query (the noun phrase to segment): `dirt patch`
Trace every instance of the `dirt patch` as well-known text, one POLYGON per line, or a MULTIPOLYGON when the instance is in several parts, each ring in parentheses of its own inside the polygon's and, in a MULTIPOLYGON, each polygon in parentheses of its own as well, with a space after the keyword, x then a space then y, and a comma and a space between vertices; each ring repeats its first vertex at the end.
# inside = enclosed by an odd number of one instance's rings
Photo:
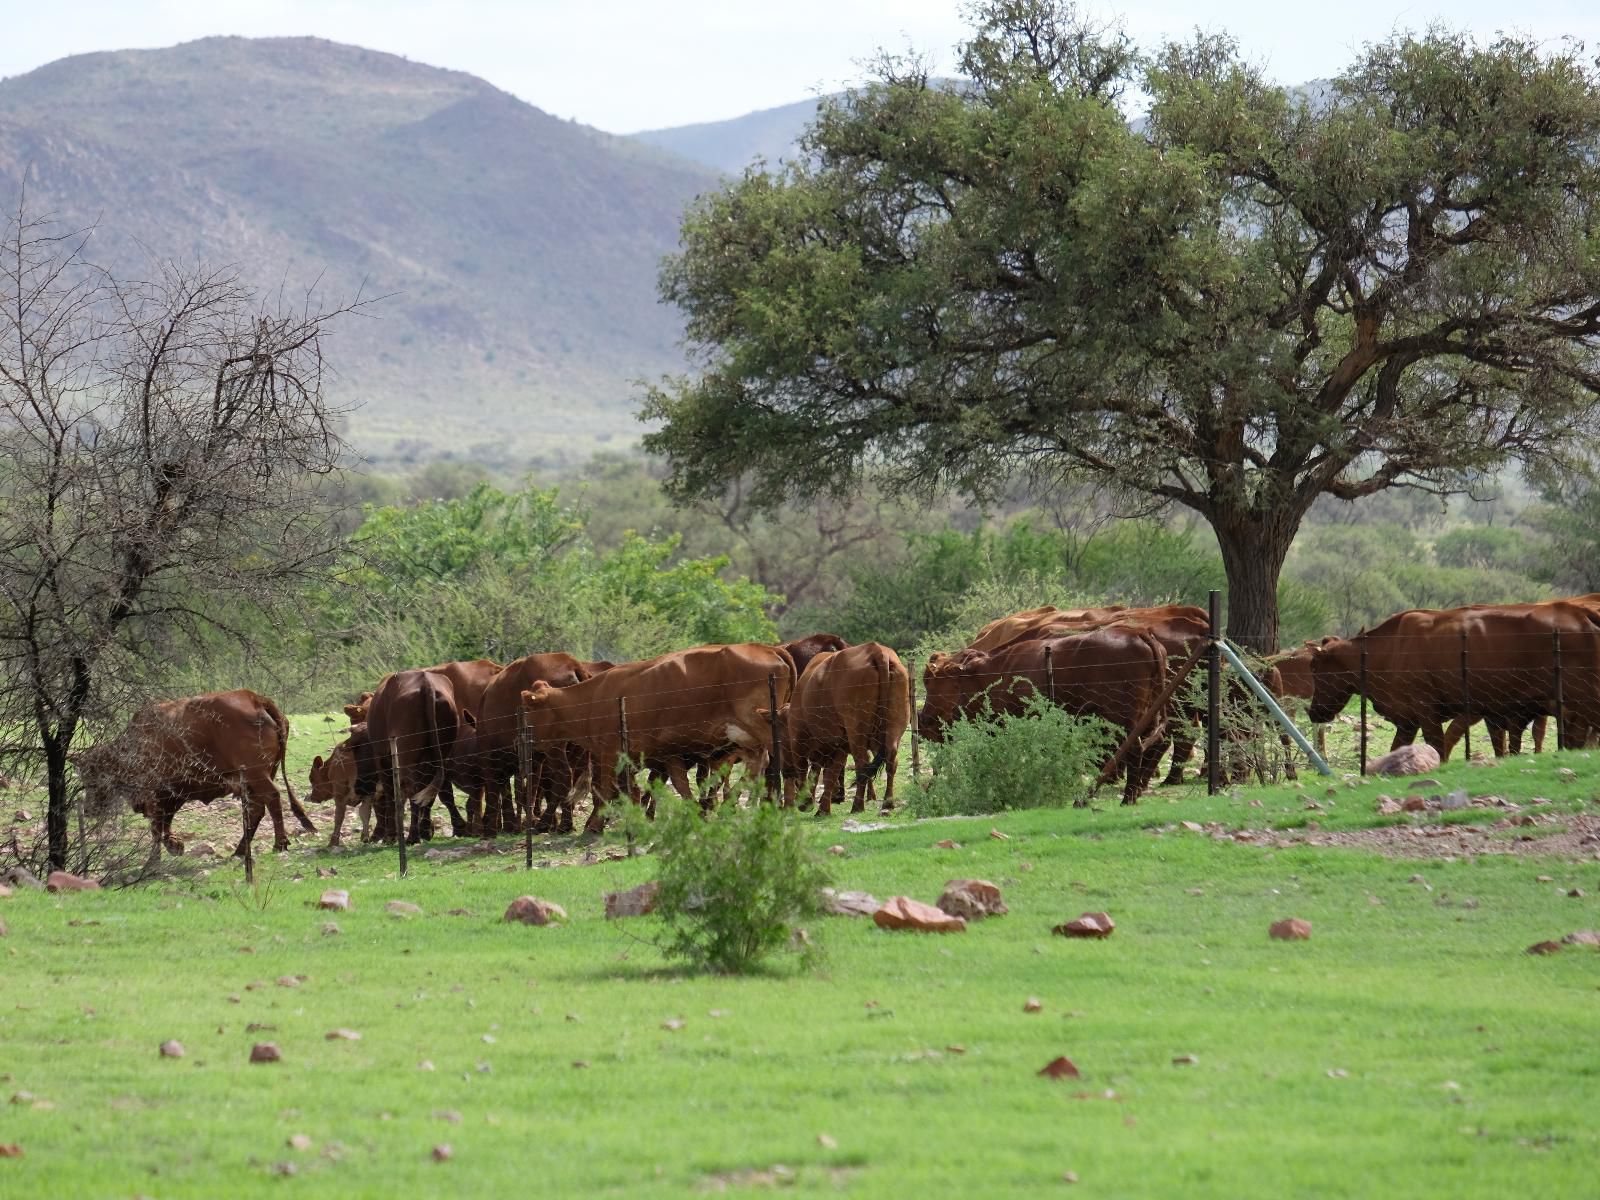
POLYGON ((1396 858, 1437 858, 1488 855, 1537 856, 1580 861, 1600 859, 1600 816, 1581 813, 1540 815, 1530 824, 1514 824, 1509 819, 1473 824, 1429 822, 1343 831, 1303 831, 1244 830, 1234 834, 1232 840, 1272 848, 1307 846, 1360 849, 1396 858))

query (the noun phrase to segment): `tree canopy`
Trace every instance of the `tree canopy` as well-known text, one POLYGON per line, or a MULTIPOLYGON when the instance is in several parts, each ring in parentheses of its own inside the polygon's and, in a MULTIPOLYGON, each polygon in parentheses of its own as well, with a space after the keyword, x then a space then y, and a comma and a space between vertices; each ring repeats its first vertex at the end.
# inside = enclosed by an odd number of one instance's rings
POLYGON ((1259 649, 1276 648, 1276 580, 1303 516, 1322 494, 1352 501, 1396 486, 1458 493, 1514 462, 1557 463, 1600 423, 1600 70, 1573 44, 1551 50, 1512 36, 1485 45, 1441 29, 1371 45, 1329 85, 1296 90, 1270 83, 1229 38, 1205 35, 1142 55, 1118 29, 1092 27, 1062 0, 986 0, 961 60, 962 86, 938 86, 916 64, 886 59, 878 82, 822 107, 799 159, 774 175, 758 169, 699 202, 683 223, 683 250, 664 267, 662 293, 684 311, 697 372, 650 389, 642 416, 661 425, 644 443, 669 459, 678 496, 710 496, 738 477, 761 502, 853 493, 871 472, 902 492, 952 487, 982 500, 1016 478, 1089 477, 1127 503, 1186 506, 1215 530, 1228 578, 1230 637, 1259 649), (1130 126, 1117 102, 1136 83, 1150 99, 1148 120, 1130 126))

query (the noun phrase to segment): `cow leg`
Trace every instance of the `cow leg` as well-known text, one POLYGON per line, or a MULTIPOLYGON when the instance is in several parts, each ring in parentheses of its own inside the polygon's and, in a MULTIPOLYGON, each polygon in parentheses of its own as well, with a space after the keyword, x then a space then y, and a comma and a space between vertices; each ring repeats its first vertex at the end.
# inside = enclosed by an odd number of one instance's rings
MULTIPOLYGON (((693 801, 695 797, 695 790, 690 780, 686 764, 681 758, 674 757, 668 760, 668 773, 672 786, 685 801, 693 801)), ((650 809, 650 815, 653 820, 655 804, 652 794, 650 809)))
POLYGON ((601 834, 604 829, 605 819, 603 812, 605 804, 616 798, 619 784, 614 755, 609 763, 603 754, 598 756, 592 767, 592 811, 584 827, 585 834, 601 834))
POLYGON ((1532 726, 1532 736, 1534 753, 1542 753, 1547 729, 1547 717, 1541 714, 1533 719, 1532 726))
POLYGON ((1444 757, 1444 744, 1445 734, 1442 722, 1435 720, 1421 726, 1421 731, 1427 744, 1440 752, 1441 762, 1444 757))
POLYGON ((866 801, 867 791, 871 784, 871 778, 867 774, 865 768, 872 758, 870 750, 863 756, 852 756, 852 764, 855 768, 854 795, 851 811, 852 815, 864 812, 866 801))
MULTIPOLYGON (((469 836, 470 830, 467 820, 463 816, 455 801, 453 786, 447 781, 439 788, 438 797, 443 804, 451 819, 452 836, 459 838, 469 836)), ((468 800, 469 808, 472 803, 468 800)))
POLYGON ((332 833, 328 844, 329 848, 342 846, 342 829, 346 818, 349 798, 342 793, 335 797, 335 812, 332 833))
MULTIPOLYGON (((242 858, 246 856, 246 850, 252 842, 258 827, 267 810, 264 798, 253 789, 249 789, 243 798, 245 813, 245 830, 234 852, 234 856, 242 858)), ((281 810, 278 814, 278 822, 281 830, 281 810)), ((285 834, 285 846, 279 848, 286 848, 287 839, 285 834)))
POLYGON ((1184 778, 1184 768, 1193 753, 1195 741, 1187 728, 1187 719, 1178 723, 1171 740, 1172 754, 1169 772, 1162 782, 1162 786, 1182 784, 1184 778))
POLYGON ((836 801, 842 804, 844 795, 844 784, 843 780, 847 756, 840 754, 824 764, 822 768, 822 797, 818 804, 817 817, 822 818, 830 816, 832 806, 836 801))
POLYGON ((898 766, 898 744, 892 746, 886 759, 885 766, 886 771, 883 798, 879 812, 888 812, 893 810, 895 806, 893 798, 895 779, 898 766))
POLYGON ((1285 732, 1280 732, 1279 738, 1283 753, 1284 770, 1285 780, 1292 782, 1299 780, 1294 757, 1296 750, 1289 735, 1285 732))
POLYGON ((1130 765, 1130 782, 1131 800, 1125 791, 1124 803, 1136 803, 1139 796, 1150 787, 1161 760, 1167 749, 1167 739, 1163 737, 1148 746, 1141 745, 1137 753, 1138 767, 1137 771, 1130 765))
MULTIPOLYGON (((1390 753, 1410 744, 1415 740, 1418 730, 1418 725, 1411 723, 1396 722, 1395 729, 1395 734, 1390 747, 1390 753)), ((1447 756, 1447 752, 1441 750, 1441 760, 1447 756)))

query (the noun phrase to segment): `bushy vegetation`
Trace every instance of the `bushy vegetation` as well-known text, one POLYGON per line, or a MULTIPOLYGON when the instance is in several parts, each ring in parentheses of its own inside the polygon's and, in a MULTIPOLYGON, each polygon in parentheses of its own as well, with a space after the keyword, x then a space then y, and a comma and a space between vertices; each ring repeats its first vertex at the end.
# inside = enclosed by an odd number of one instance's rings
POLYGON ((698 806, 665 795, 659 799, 654 851, 658 861, 656 909, 664 924, 661 947, 666 956, 702 969, 727 974, 745 973, 775 952, 792 946, 809 959, 816 947, 809 934, 801 936, 799 922, 820 915, 821 890, 830 880, 822 862, 813 851, 804 825, 773 804, 757 802, 744 809, 731 801, 704 815, 698 806))
POLYGON ((928 747, 935 774, 926 792, 913 792, 912 809, 918 816, 990 814, 1007 810, 1069 806, 1087 799, 1100 769, 1119 742, 1115 728, 1097 717, 1077 717, 1036 695, 1027 699, 1023 714, 990 716, 958 721, 947 728, 944 741, 928 747))

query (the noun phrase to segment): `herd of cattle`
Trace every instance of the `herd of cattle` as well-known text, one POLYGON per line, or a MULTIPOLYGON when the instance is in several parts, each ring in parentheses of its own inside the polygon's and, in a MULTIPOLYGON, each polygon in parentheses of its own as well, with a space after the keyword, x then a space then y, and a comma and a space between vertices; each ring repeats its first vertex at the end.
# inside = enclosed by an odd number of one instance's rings
MULTIPOLYGON (((819 814, 843 801, 846 765, 855 763, 853 812, 861 812, 885 767, 882 808, 891 808, 899 747, 915 712, 910 675, 894 649, 819 633, 791 643, 700 646, 633 663, 585 662, 563 653, 532 654, 505 665, 482 659, 394 672, 345 710, 352 724, 341 742, 312 763, 309 800, 336 807, 332 843, 338 844, 347 810, 360 808, 364 838, 398 838, 398 814, 409 811, 408 842, 431 836, 431 802, 442 800, 457 837, 523 831, 571 832, 580 796, 593 799, 586 830, 603 828, 605 806, 624 791, 638 800, 640 775, 666 780, 687 799, 712 775, 737 763, 782 791, 783 803, 808 808, 820 776, 819 814)), ((1600 594, 1532 604, 1407 611, 1351 639, 1328 637, 1267 661, 1259 678, 1281 697, 1304 699, 1312 723, 1331 721, 1362 687, 1376 712, 1396 726, 1395 748, 1421 735, 1444 756, 1470 722, 1485 721, 1499 754, 1532 722, 1538 745, 1548 716, 1558 716, 1561 744, 1579 746, 1600 731, 1600 594)), ((1190 663, 1212 635, 1204 610, 1171 604, 1159 607, 1039 608, 993 620, 964 650, 931 655, 923 670, 924 703, 915 716, 919 737, 938 742, 951 722, 980 713, 1015 714, 1036 694, 1072 713, 1101 717, 1125 736, 1113 768, 1124 777, 1123 803, 1133 803, 1147 787, 1170 744, 1169 783, 1181 780, 1204 714, 1192 691, 1172 687, 1180 663, 1190 663)), ((315 828, 289 783, 284 761, 289 725, 273 701, 243 688, 153 704, 141 710, 118 736, 73 758, 91 804, 110 804, 125 796, 151 823, 155 853, 183 851, 170 826, 180 805, 234 794, 245 800, 244 854, 264 813, 272 816, 276 849, 289 845, 275 775, 283 780, 293 815, 307 829, 315 828)))

